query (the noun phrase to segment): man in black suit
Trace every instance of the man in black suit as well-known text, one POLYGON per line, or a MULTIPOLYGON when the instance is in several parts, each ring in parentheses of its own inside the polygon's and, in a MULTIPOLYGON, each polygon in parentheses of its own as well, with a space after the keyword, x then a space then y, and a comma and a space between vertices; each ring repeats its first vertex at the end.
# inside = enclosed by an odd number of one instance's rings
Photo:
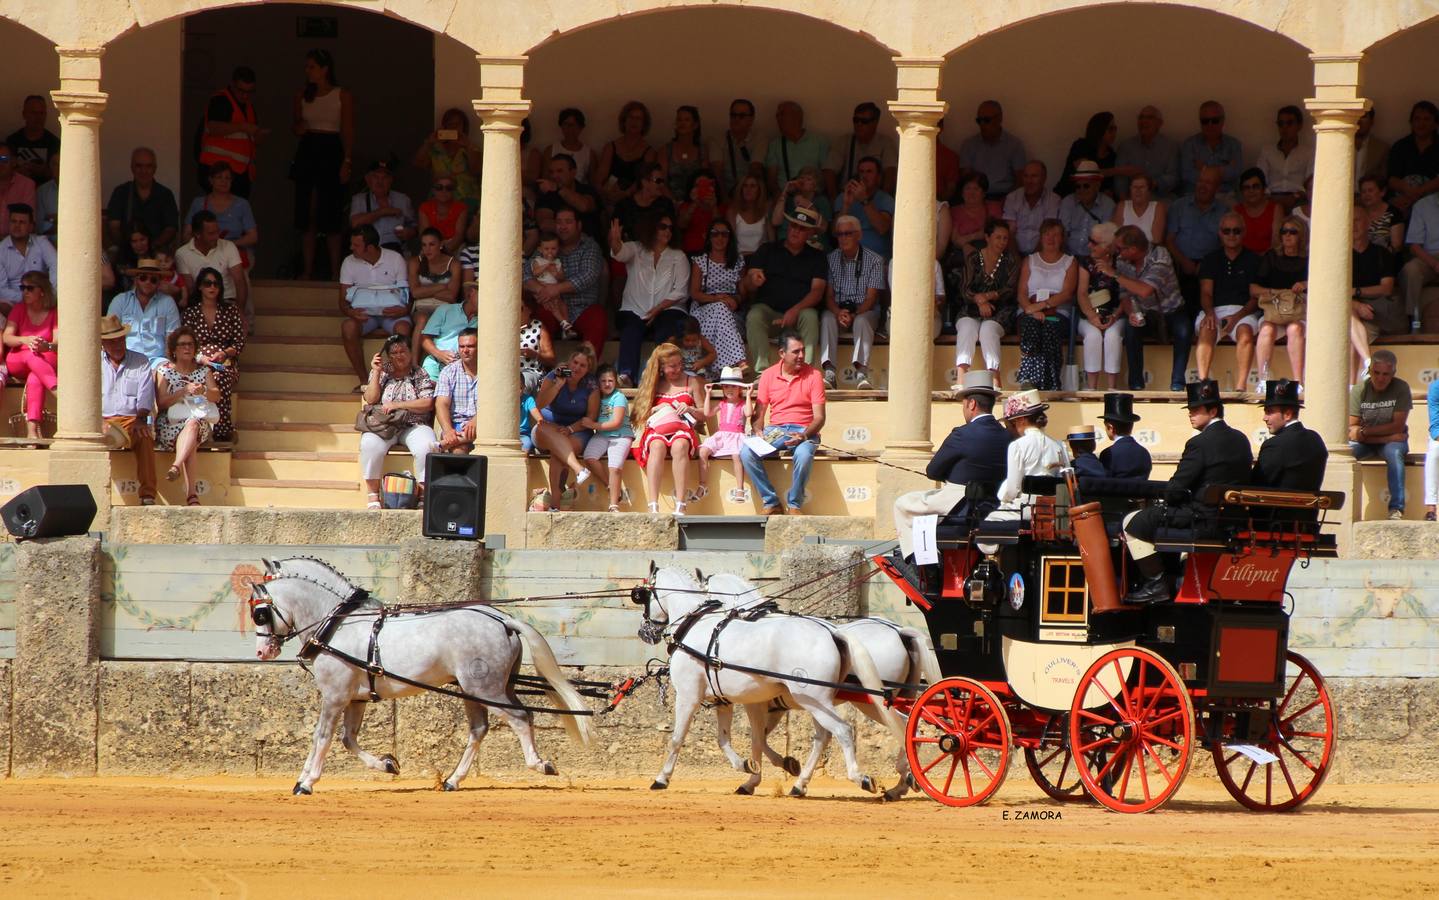
POLYGON ((1071 464, 1078 476, 1106 477, 1108 472, 1095 453, 1097 441, 1094 425, 1078 425, 1070 427, 1066 436, 1071 455, 1071 464))
POLYGON ((1272 436, 1261 444, 1257 460, 1250 475, 1253 486, 1287 490, 1318 491, 1322 483, 1327 462, 1328 451, 1321 436, 1305 427, 1297 418, 1302 405, 1299 395, 1299 383, 1291 380, 1266 381, 1263 419, 1272 436))
POLYGON ((1101 418, 1107 435, 1112 444, 1099 454, 1099 459, 1109 477, 1127 479, 1148 480, 1152 469, 1152 462, 1149 452, 1132 437, 1133 424, 1142 418, 1133 412, 1133 394, 1111 392, 1104 395, 1104 412, 1101 418))
MULTIPOLYGON (((1247 437, 1224 421, 1218 383, 1210 378, 1186 384, 1188 412, 1191 426, 1199 433, 1187 441, 1176 470, 1169 482, 1169 493, 1196 499, 1209 484, 1249 484, 1254 458, 1247 437)), ((1162 561, 1153 543, 1160 527, 1185 528, 1192 524, 1197 500, 1188 499, 1171 505, 1153 505, 1130 515, 1125 520, 1124 529, 1129 551, 1143 580, 1125 596, 1125 603, 1142 604, 1161 602, 1171 599, 1162 561)))
POLYGON ((927 466, 926 476, 945 483, 936 489, 906 493, 895 501, 894 517, 902 561, 913 562, 913 521, 918 516, 936 514, 942 517, 951 514, 972 515, 977 522, 995 505, 999 485, 1006 476, 1008 446, 1012 438, 1008 430, 996 420, 992 413, 998 394, 987 369, 967 372, 959 392, 965 424, 952 430, 927 466))

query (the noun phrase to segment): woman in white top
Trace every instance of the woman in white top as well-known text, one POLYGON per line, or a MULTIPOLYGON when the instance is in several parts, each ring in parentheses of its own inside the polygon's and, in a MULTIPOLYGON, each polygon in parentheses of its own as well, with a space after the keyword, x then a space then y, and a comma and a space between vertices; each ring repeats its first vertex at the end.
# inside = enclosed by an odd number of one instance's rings
POLYGON ((577 108, 570 107, 560 110, 558 123, 562 134, 561 140, 545 147, 542 151, 542 159, 541 172, 547 172, 550 160, 557 155, 569 155, 574 159, 576 168, 576 180, 589 184, 589 172, 595 160, 594 150, 582 141, 581 134, 586 126, 585 114, 577 108))
POLYGON ((300 140, 292 167, 295 196, 295 226, 302 234, 302 280, 313 279, 317 235, 322 229, 326 234, 331 268, 337 273, 340 259, 341 237, 347 224, 342 219, 345 186, 351 176, 355 129, 353 97, 336 83, 332 56, 325 49, 312 49, 305 56, 305 87, 294 96, 292 110, 293 132, 300 140))
POLYGON ((1141 229, 1149 239, 1151 246, 1162 245, 1166 237, 1167 207, 1163 202, 1153 197, 1153 182, 1149 175, 1141 173, 1131 178, 1129 198, 1116 205, 1112 220, 1117 227, 1133 225, 1141 229))
POLYGON ((741 256, 746 257, 756 251, 760 245, 773 239, 773 232, 768 217, 769 205, 764 186, 760 179, 752 175, 746 175, 738 185, 730 205, 729 217, 736 245, 741 256))
POLYGON ((641 345, 647 337, 658 342, 678 341, 688 315, 683 308, 688 298, 691 268, 688 257, 679 249, 673 246, 674 220, 668 213, 652 217, 643 217, 635 224, 640 240, 623 242, 621 225, 617 219, 612 222, 609 239, 612 258, 627 265, 627 276, 620 310, 615 317, 620 339, 617 362, 622 387, 633 387, 640 370, 641 345))
POLYGON ((1040 226, 1038 251, 1026 257, 1020 269, 1017 297, 1020 308, 1019 333, 1021 341, 1021 360, 1017 380, 1042 391, 1060 390, 1060 371, 1063 351, 1069 335, 1073 303, 1077 292, 1078 276, 1074 258, 1064 252, 1064 226, 1056 219, 1046 219, 1040 226))

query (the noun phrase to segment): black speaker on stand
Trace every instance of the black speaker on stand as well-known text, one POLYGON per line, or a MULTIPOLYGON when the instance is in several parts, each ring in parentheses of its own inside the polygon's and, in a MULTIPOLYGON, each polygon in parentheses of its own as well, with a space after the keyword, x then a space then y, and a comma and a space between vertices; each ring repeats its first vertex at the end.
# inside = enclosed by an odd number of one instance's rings
POLYGON ((484 537, 487 460, 484 456, 432 453, 427 457, 425 499, 422 521, 422 532, 425 537, 480 540, 484 537))
POLYGON ((97 505, 88 485, 37 485, 21 492, 0 508, 0 516, 7 531, 13 536, 20 539, 41 538, 87 534, 97 512, 97 505))

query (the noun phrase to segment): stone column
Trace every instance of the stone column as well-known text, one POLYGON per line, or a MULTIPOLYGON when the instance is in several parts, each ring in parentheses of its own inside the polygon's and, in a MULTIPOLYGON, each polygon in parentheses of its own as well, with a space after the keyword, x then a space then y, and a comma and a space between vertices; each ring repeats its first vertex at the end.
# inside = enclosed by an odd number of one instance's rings
POLYGON ((16 651, 12 674, 13 693, 11 774, 18 776, 83 776, 96 774, 97 748, 99 656, 98 618, 100 605, 99 541, 86 537, 31 540, 20 545, 17 556, 16 651))
MULTIPOLYGON (((889 432, 881 460, 910 470, 922 470, 932 451, 931 434, 930 393, 933 346, 934 251, 936 218, 935 193, 935 165, 938 124, 947 107, 938 97, 942 59, 897 59, 897 99, 888 105, 898 124, 900 137, 892 261, 893 280, 887 405, 889 432)), ((893 535, 892 511, 894 500, 903 492, 931 486, 923 476, 880 465, 875 473, 877 485, 875 531, 877 537, 893 535)))
POLYGON ((1352 263, 1352 225, 1356 122, 1370 104, 1360 95, 1361 55, 1311 55, 1315 68, 1315 96, 1306 100, 1306 107, 1313 117, 1316 142, 1310 250, 1305 387, 1306 415, 1309 425, 1321 434, 1332 453, 1323 488, 1345 492, 1348 502, 1338 518, 1341 553, 1350 545, 1357 501, 1357 473, 1347 441, 1348 360, 1352 351, 1348 335, 1352 263))
POLYGON ((97 529, 108 529, 111 487, 109 457, 100 432, 101 420, 98 322, 101 308, 101 237, 100 126, 109 95, 99 91, 103 48, 73 48, 57 47, 60 59, 60 89, 50 94, 59 114, 63 147, 58 193, 58 392, 57 436, 49 455, 50 479, 55 482, 88 484, 97 499, 97 529))
POLYGON ((479 286, 478 331, 482 349, 476 369, 486 396, 500 398, 499 402, 479 404, 476 420, 476 453, 489 457, 485 531, 505 534, 509 548, 523 547, 527 500, 527 463, 518 441, 520 378, 518 368, 518 333, 521 326, 521 252, 522 248, 521 121, 529 114, 530 102, 522 98, 525 57, 479 57, 482 96, 472 104, 482 123, 484 159, 480 213, 478 274, 479 286), (515 398, 513 403, 503 402, 503 398, 515 398))

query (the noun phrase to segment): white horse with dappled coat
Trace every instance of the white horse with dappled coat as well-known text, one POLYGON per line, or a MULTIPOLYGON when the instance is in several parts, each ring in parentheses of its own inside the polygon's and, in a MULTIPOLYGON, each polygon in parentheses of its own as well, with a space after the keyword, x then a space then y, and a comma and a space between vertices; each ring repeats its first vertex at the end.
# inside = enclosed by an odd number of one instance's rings
MULTIPOLYGON (((672 567, 652 570, 641 638, 653 641, 664 631, 680 639, 670 658, 670 682, 675 694, 675 722, 668 755, 651 789, 667 788, 693 717, 703 702, 716 699, 744 706, 750 718, 752 737, 750 776, 735 792, 752 795, 760 782, 766 711, 770 701, 783 696, 814 717, 817 726, 840 742, 849 779, 869 793, 878 790, 875 780, 861 771, 856 757, 854 729, 836 708, 836 695, 846 676, 853 673, 865 689, 882 693, 884 684, 864 646, 813 618, 771 614, 748 621, 742 618, 727 619, 727 613, 702 611, 710 599, 698 573, 672 567)), ((900 720, 887 706, 876 706, 880 719, 902 740, 900 720)), ((807 784, 818 757, 812 754, 809 768, 801 772, 799 783, 807 784)), ((802 788, 790 792, 801 797, 802 788)))
MULTIPOLYGON (((890 685, 918 685, 922 682, 933 684, 942 678, 936 658, 925 633, 876 617, 860 617, 837 623, 816 619, 863 646, 869 654, 881 678, 890 685)), ((729 608, 748 608, 767 602, 754 584, 736 574, 719 573, 707 579, 705 586, 709 597, 729 608)), ((828 747, 829 733, 817 729, 812 746, 810 760, 802 770, 792 757, 783 757, 764 742, 763 753, 769 761, 793 775, 805 771, 812 772, 828 747)), ((715 706, 719 746, 737 771, 748 772, 750 763, 734 750, 731 743, 732 706, 715 706)), ((883 792, 884 799, 893 801, 902 798, 910 787, 910 770, 904 745, 901 740, 894 768, 901 778, 895 786, 883 792)), ((767 738, 785 712, 796 707, 793 699, 782 697, 765 706, 765 734, 767 738)), ((867 717, 887 727, 878 704, 861 702, 854 705, 867 717)), ((807 782, 797 782, 795 787, 802 792, 807 788, 807 782)), ((918 691, 908 691, 909 696, 917 695, 918 691)))
MULTIPOLYGON (((427 611, 406 611, 386 616, 374 643, 384 670, 433 687, 456 685, 464 694, 490 701, 519 739, 529 768, 547 775, 558 774, 553 764, 538 754, 534 740, 532 716, 512 688, 525 648, 535 668, 548 685, 544 692, 554 709, 585 710, 579 694, 563 675, 550 647, 536 629, 479 603, 427 611)), ((312 638, 341 605, 354 607, 328 634, 327 645, 360 661, 370 659, 371 633, 382 605, 322 560, 300 557, 264 562, 269 577, 255 588, 250 601, 256 627, 258 659, 275 660, 287 640, 312 638)), ((365 669, 321 651, 312 662, 313 679, 321 694, 321 707, 311 752, 292 793, 310 794, 321 773, 337 722, 343 717, 342 744, 371 769, 398 775, 399 763, 390 753, 377 757, 360 749, 358 739, 372 685, 365 669)), ((459 762, 443 783, 444 790, 456 790, 470 768, 488 728, 488 704, 464 699, 470 739, 459 762)), ((372 684, 380 700, 418 694, 425 689, 378 675, 372 684)), ((573 740, 586 747, 595 734, 589 718, 564 714, 560 717, 573 740)))

